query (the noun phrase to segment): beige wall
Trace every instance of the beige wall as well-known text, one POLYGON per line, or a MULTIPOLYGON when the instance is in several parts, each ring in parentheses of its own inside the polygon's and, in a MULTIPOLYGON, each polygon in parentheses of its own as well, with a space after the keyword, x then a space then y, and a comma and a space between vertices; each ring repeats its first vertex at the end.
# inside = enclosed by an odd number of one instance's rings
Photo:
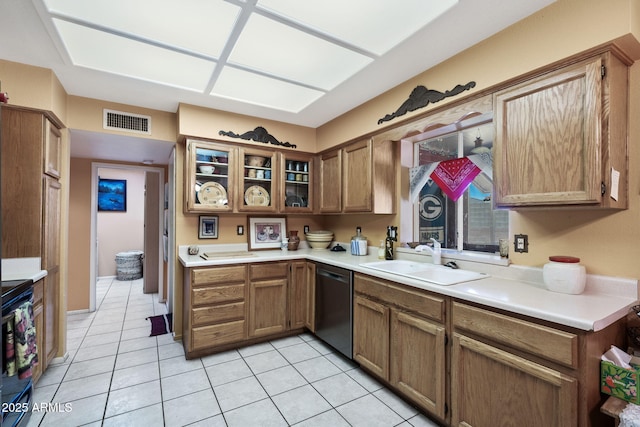
MULTIPOLYGON (((377 120, 398 107, 414 87, 420 84, 442 90, 473 80, 478 84, 472 92, 477 92, 555 61, 626 35, 633 31, 636 39, 640 40, 640 6, 638 0, 615 0, 602 7, 602 3, 592 0, 560 0, 549 7, 388 92, 317 129, 318 150, 322 150, 341 142, 355 139, 360 135, 387 130, 394 127, 394 122, 378 130, 377 120)), ((513 264, 542 266, 550 255, 568 254, 580 257, 590 273, 639 278, 640 272, 635 246, 640 234, 640 125, 636 119, 640 113, 640 62, 635 62, 630 73, 629 152, 629 209, 621 212, 581 211, 514 211, 510 213, 510 238, 515 234, 527 234, 529 238, 529 254, 511 254, 513 264)), ((366 235, 374 237, 374 245, 383 234, 383 225, 401 225, 400 215, 382 218, 372 216, 353 221, 344 217, 327 217, 327 227, 337 231, 338 238, 343 239, 349 236, 357 221, 366 235)), ((442 108, 442 102, 403 116, 399 121, 423 115, 427 111, 442 108)), ((637 42, 629 43, 624 39, 624 45, 633 47, 631 53, 636 60, 640 58, 637 42)))
POLYGON ((177 133, 176 113, 171 113, 109 102, 74 96, 68 96, 68 103, 69 119, 65 124, 72 129, 114 134, 122 136, 122 132, 103 129, 103 109, 109 109, 123 112, 151 116, 151 135, 140 135, 145 138, 166 141, 176 141, 177 133))
MULTIPOLYGON (((264 119, 241 115, 184 104, 180 104, 178 114, 178 131, 180 135, 225 141, 249 143, 261 147, 269 147, 269 144, 260 143, 219 135, 219 131, 231 132, 242 134, 259 126, 263 127, 280 142, 287 142, 296 145, 295 151, 309 152, 316 153, 316 142, 315 129, 264 119)), ((286 147, 277 147, 284 149, 286 147)))
POLYGON ((1 90, 8 93, 9 97, 9 103, 43 110, 50 111, 55 115, 64 123, 67 116, 66 100, 67 95, 59 81, 55 75, 51 70, 39 67, 30 66, 0 59, 0 78, 2 85, 1 90))

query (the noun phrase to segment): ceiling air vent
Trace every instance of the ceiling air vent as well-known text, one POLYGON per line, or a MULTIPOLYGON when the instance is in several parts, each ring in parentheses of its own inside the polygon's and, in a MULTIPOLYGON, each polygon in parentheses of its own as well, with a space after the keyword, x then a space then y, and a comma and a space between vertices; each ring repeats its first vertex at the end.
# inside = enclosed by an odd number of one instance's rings
POLYGON ((136 133, 151 134, 151 117, 147 116, 104 109, 103 122, 103 128, 109 130, 116 130, 136 133))

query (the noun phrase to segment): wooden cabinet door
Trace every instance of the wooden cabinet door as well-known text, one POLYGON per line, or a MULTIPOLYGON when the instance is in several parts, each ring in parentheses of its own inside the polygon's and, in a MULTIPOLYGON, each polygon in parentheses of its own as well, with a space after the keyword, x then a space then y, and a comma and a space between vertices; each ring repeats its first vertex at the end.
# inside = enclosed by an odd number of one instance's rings
POLYGON ((60 280, 60 209, 61 185, 56 179, 45 175, 44 182, 44 205, 43 216, 44 220, 43 229, 42 268, 48 271, 44 283, 44 309, 45 331, 45 345, 47 365, 58 353, 59 315, 60 304, 59 300, 60 280))
POLYGON ((505 425, 558 427, 577 426, 578 390, 577 380, 559 372, 481 342, 456 333, 453 338, 452 371, 452 425, 480 427, 497 425, 505 425))
POLYGON ((237 208, 239 211, 252 212, 277 212, 279 204, 279 185, 280 181, 278 173, 278 157, 275 152, 264 150, 244 148, 239 148, 239 163, 237 179, 238 183, 238 201, 237 208))
POLYGON ((390 382, 406 395, 419 404, 426 410, 443 419, 445 415, 445 403, 446 399, 445 388, 446 367, 445 358, 445 326, 433 323, 408 313, 392 309, 391 314, 390 367, 390 382))
POLYGON ((43 305, 44 281, 41 279, 34 284, 33 291, 33 307, 34 323, 36 330, 36 344, 38 353, 39 363, 34 368, 32 374, 32 378, 35 385, 46 368, 46 358, 44 352, 44 324, 43 305))
POLYGON ((314 208, 314 192, 315 178, 314 180, 315 167, 312 155, 290 153, 286 153, 280 153, 279 158, 280 167, 279 170, 279 187, 280 191, 279 200, 279 211, 289 213, 312 213, 314 208))
POLYGON ((0 142, 2 153, 0 157, 1 163, 0 171, 1 175, 2 211, 2 257, 7 258, 32 257, 41 257, 42 241, 43 202, 42 187, 43 137, 43 115, 35 112, 17 110, 10 107, 2 106, 2 121, 0 142))
POLYGON ((502 207, 519 206, 583 204, 597 204, 601 201, 602 163, 602 95, 601 58, 580 63, 496 93, 494 100, 496 131, 494 146, 494 178, 496 205, 502 207))
POLYGON ((343 150, 343 201, 343 212, 372 212, 372 144, 371 140, 366 140, 346 146, 343 150))
POLYGON ((236 199, 236 171, 237 167, 236 160, 237 152, 236 148, 220 144, 194 140, 187 140, 185 157, 184 190, 184 204, 186 212, 230 212, 234 210, 236 199))
POLYGON ((319 185, 316 192, 319 196, 319 211, 322 213, 339 213, 342 209, 342 150, 334 150, 320 156, 319 163, 319 185))
POLYGON ((304 326, 312 332, 315 332, 315 311, 316 275, 316 264, 312 262, 305 262, 306 278, 306 301, 305 322, 304 326))
POLYGON ((287 330, 287 278, 285 278, 251 282, 250 286, 249 307, 249 337, 255 337, 279 333, 287 330))
POLYGON ((45 137, 44 148, 44 173, 56 178, 60 178, 61 154, 61 133, 59 129, 52 124, 49 120, 45 119, 44 124, 45 128, 44 133, 45 137))
POLYGON ((354 359, 364 367, 385 380, 389 380, 389 345, 390 323, 390 309, 386 306, 363 297, 359 295, 355 295, 354 302, 353 316, 354 318, 353 335, 354 347, 353 351, 354 359))
POLYGON ((308 289, 306 276, 307 272, 306 266, 306 262, 303 261, 299 262, 292 262, 290 266, 289 279, 289 317, 290 329, 295 329, 304 328, 306 323, 307 317, 306 313, 307 307, 307 295, 308 289))

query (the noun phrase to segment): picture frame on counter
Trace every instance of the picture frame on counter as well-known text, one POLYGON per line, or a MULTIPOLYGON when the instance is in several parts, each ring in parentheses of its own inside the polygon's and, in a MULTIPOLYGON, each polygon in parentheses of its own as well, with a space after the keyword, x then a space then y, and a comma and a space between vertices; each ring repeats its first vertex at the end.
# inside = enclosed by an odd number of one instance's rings
POLYGON ((280 249, 282 244, 283 238, 286 234, 286 217, 248 217, 248 250, 280 249))
POLYGON ((218 216, 200 216, 199 218, 198 237, 201 239, 218 239, 218 216))

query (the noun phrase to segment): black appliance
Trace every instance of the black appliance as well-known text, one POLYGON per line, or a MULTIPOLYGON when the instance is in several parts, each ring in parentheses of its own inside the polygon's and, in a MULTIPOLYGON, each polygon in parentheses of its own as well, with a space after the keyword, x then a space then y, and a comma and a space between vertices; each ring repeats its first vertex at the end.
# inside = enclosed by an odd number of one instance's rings
POLYGON ((352 271, 324 264, 318 263, 316 267, 316 301, 315 332, 318 337, 352 360, 353 350, 353 298, 352 271))
MULTIPOLYGON (((2 388, 2 420, 1 425, 4 427, 12 427, 20 425, 26 425, 31 415, 32 395, 32 378, 19 379, 18 375, 8 376, 3 363, 2 388)), ((14 312, 18 307, 26 301, 33 300, 33 280, 17 280, 15 281, 3 281, 2 284, 2 335, 3 351, 6 338, 6 323, 13 320, 14 312)))

